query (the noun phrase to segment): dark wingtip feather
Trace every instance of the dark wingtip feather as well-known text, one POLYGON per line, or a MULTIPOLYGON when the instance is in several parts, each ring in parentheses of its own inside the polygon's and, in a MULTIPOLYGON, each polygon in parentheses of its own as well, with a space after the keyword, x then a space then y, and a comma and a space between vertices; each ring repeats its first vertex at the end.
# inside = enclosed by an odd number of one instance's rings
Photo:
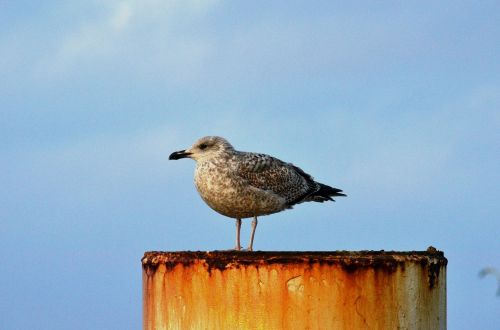
POLYGON ((308 200, 319 202, 332 201, 336 201, 331 197, 344 197, 347 195, 343 193, 341 189, 335 188, 329 186, 324 184, 318 183, 320 187, 318 191, 307 197, 308 200))
POLYGON ((319 190, 311 194, 306 195, 295 200, 290 203, 291 205, 308 201, 320 202, 321 203, 328 201, 336 201, 331 197, 346 197, 347 195, 343 193, 341 189, 331 187, 325 184, 317 183, 320 187, 319 190))
POLYGON ((288 203, 289 206, 300 203, 308 201, 313 201, 322 203, 326 201, 336 201, 331 197, 346 197, 347 195, 343 193, 341 189, 336 188, 314 181, 313 177, 305 172, 301 169, 297 167, 292 164, 288 164, 293 167, 295 171, 305 179, 309 186, 309 191, 298 197, 288 203), (319 186, 319 189, 316 188, 319 186))
POLYGON ((340 189, 331 187, 327 185, 321 183, 317 183, 320 185, 320 189, 315 193, 312 195, 318 195, 322 197, 324 197, 330 200, 331 200, 331 197, 338 197, 336 196, 342 197, 346 197, 347 195, 343 193, 344 192, 340 189))

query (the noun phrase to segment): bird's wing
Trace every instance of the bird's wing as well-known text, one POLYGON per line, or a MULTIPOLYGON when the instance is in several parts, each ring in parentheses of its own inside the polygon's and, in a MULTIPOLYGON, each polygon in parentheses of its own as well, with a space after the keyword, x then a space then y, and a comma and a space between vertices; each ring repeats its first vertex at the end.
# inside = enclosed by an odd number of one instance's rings
POLYGON ((286 199, 288 205, 292 205, 302 200, 320 189, 319 184, 315 182, 311 176, 292 164, 284 162, 271 156, 265 154, 245 153, 238 154, 238 164, 236 170, 236 174, 248 182, 252 186, 263 190, 270 191, 286 199))

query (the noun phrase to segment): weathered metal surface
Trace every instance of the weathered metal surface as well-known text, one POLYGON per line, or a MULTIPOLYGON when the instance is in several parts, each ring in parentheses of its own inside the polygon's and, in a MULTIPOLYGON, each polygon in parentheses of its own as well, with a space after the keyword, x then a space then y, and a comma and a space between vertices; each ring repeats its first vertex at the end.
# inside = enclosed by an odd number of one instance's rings
POLYGON ((442 252, 431 248, 427 251, 407 252, 363 251, 359 252, 340 251, 330 252, 235 252, 231 251, 197 252, 146 252, 142 260, 143 270, 143 329, 272 329, 446 329, 446 267, 447 261, 442 252))

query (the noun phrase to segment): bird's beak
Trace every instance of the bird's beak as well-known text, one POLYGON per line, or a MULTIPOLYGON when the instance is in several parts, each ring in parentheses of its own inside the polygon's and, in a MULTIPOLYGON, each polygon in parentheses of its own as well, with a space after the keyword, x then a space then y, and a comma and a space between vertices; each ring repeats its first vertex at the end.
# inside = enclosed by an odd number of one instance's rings
POLYGON ((175 160, 183 158, 187 158, 193 153, 187 152, 185 151, 187 150, 183 150, 174 152, 169 156, 169 160, 175 160))

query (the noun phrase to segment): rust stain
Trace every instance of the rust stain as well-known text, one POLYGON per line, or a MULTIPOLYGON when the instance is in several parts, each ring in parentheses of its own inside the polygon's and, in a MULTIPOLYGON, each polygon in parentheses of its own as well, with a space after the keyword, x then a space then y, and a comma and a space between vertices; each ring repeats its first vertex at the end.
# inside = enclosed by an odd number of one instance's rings
POLYGON ((316 264, 339 265, 349 272, 353 272, 361 268, 370 267, 392 272, 398 267, 404 267, 405 262, 421 262, 424 267, 435 260, 439 266, 448 264, 442 251, 414 251, 406 252, 384 251, 327 251, 301 252, 288 251, 266 252, 261 251, 253 252, 231 251, 206 251, 160 252, 156 251, 146 252, 142 260, 143 267, 154 268, 159 264, 164 264, 169 270, 180 264, 186 267, 201 260, 205 262, 209 271, 216 269, 223 271, 227 268, 252 265, 293 264, 316 264))
POLYGON ((143 273, 143 289, 144 329, 175 329, 194 328, 217 329, 233 328, 242 329, 333 329, 377 328, 381 329, 400 328, 431 328, 442 329, 446 327, 446 301, 445 270, 447 261, 442 252, 430 249, 426 251, 397 252, 389 251, 366 251, 354 252, 344 251, 322 252, 235 252, 231 251, 193 252, 146 252, 142 259, 143 273))

